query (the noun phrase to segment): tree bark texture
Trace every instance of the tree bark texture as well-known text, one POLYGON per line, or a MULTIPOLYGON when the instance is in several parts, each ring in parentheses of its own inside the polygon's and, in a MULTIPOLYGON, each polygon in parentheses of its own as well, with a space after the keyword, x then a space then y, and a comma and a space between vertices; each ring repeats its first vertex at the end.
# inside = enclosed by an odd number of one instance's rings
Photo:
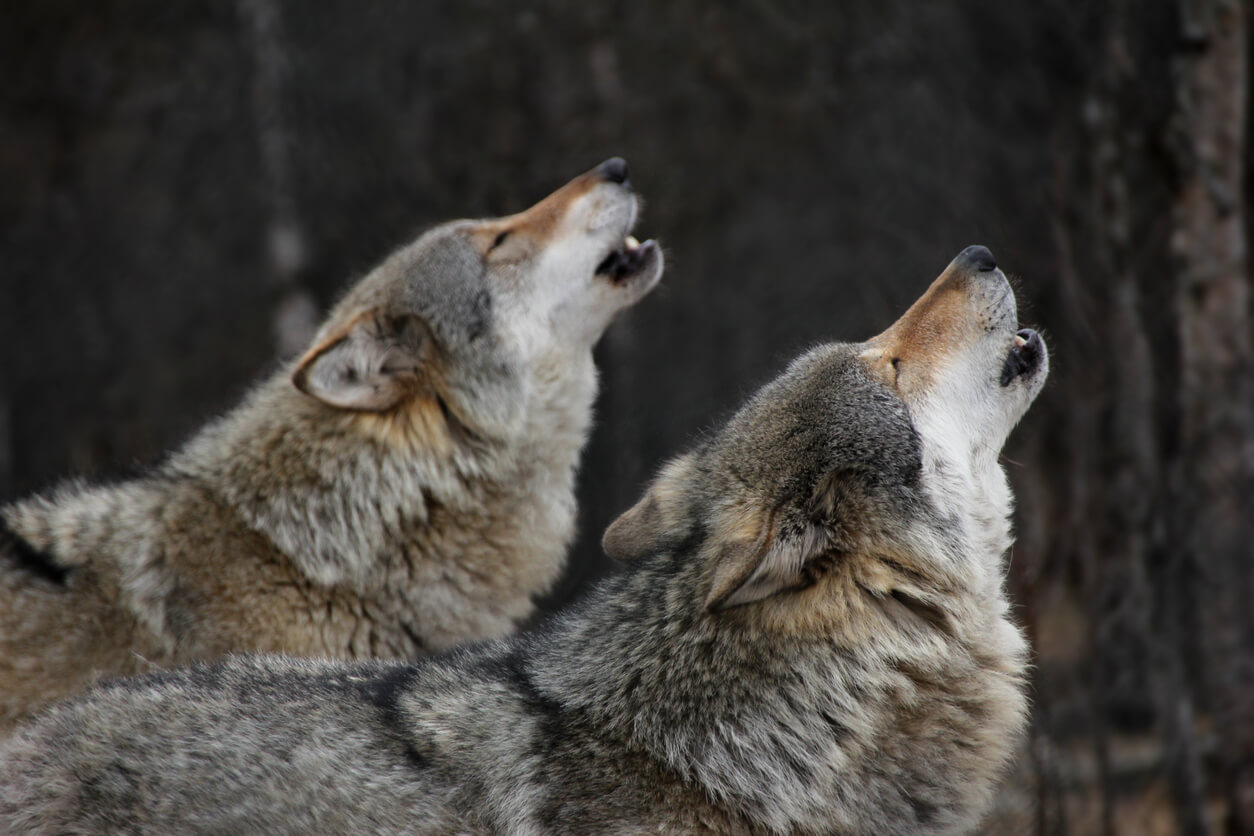
POLYGON ((1199 625, 1205 638, 1201 660, 1205 666, 1203 698, 1216 728, 1217 792, 1225 808, 1228 832, 1254 833, 1254 573, 1251 569, 1250 515, 1254 512, 1254 349, 1245 203, 1249 82, 1247 7, 1238 0, 1185 0, 1181 5, 1181 36, 1186 48, 1176 59, 1175 82, 1178 185, 1171 238, 1181 359, 1179 439, 1175 510, 1180 517, 1178 549, 1200 610, 1199 625))
POLYGON ((1060 277, 1049 306, 1057 345, 1066 346, 1059 386, 1044 447, 1065 451, 1046 478, 1059 502, 1057 536, 1045 536, 1034 567, 1011 569, 1029 601, 1027 613, 1038 651, 1038 706, 1031 752, 1037 789, 1034 828, 1041 833, 1253 833, 1251 776, 1254 753, 1254 610, 1252 524, 1254 517, 1254 363, 1248 258, 1248 8, 1235 0, 1196 0, 1159 5, 1113 0, 1091 6, 1091 53, 1074 111, 1077 118, 1059 123, 1053 139, 1052 237, 1060 277), (1069 619, 1079 641, 1058 644, 1069 619))

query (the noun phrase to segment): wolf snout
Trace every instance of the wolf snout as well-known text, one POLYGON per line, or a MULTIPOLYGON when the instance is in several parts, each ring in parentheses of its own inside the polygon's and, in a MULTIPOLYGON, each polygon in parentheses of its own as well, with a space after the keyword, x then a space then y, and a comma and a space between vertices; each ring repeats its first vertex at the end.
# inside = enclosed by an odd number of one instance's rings
POLYGON ((954 265, 978 272, 991 272, 997 268, 996 260, 989 249, 980 245, 974 245, 966 248, 954 259, 954 265))
POLYGON ((627 162, 622 157, 614 157, 605 161, 596 168, 596 172, 607 182, 624 185, 629 183, 629 170, 627 162))

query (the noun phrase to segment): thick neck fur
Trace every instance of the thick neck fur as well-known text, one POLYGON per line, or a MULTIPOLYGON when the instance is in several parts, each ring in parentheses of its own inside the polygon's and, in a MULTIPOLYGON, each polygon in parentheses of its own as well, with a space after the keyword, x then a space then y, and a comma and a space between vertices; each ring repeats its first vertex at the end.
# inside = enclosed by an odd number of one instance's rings
POLYGON ((489 434, 447 423, 432 430, 403 424, 365 429, 356 415, 307 420, 301 428, 266 421, 266 416, 321 409, 317 404, 293 403, 283 408, 268 408, 264 401, 274 397, 296 401, 303 397, 280 384, 260 391, 258 407, 223 425, 225 444, 207 443, 208 450, 224 447, 232 454, 200 460, 195 444, 173 466, 222 470, 216 482, 225 486, 225 501, 271 540, 314 582, 323 586, 343 585, 364 594, 404 591, 396 605, 408 609, 421 600, 428 585, 444 579, 460 592, 475 587, 486 597, 509 591, 517 600, 515 618, 530 614, 530 595, 543 593, 559 573, 574 526, 574 474, 590 423, 597 380, 590 354, 535 364, 523 384, 516 421, 489 434), (358 443, 343 443, 346 434, 356 434, 358 443), (293 430, 306 433, 305 439, 291 439, 293 430), (486 574, 492 583, 479 589, 486 574))
POLYGON ((820 630, 787 630, 750 606, 719 613, 704 612, 693 552, 657 556, 612 582, 577 613, 561 622, 537 653, 537 681, 568 699, 626 746, 648 753, 702 788, 721 807, 744 813, 766 832, 863 832, 868 822, 881 822, 880 833, 961 832, 974 826, 987 806, 997 777, 1015 745, 1027 706, 1021 688, 1026 648, 1020 633, 1008 620, 1000 580, 986 577, 991 555, 952 554, 964 567, 955 575, 935 579, 929 608, 944 617, 934 624, 891 598, 867 594, 874 578, 893 572, 871 555, 851 556, 805 593, 783 593, 795 599, 757 606, 828 608, 834 614, 820 630))
MULTIPOLYGON (((337 590, 361 598, 371 617, 403 618, 423 640, 418 650, 434 651, 469 638, 499 635, 532 613, 532 596, 544 593, 560 572, 574 525, 574 476, 590 422, 597 380, 590 352, 579 355, 547 358, 528 370, 514 422, 488 435, 440 421, 440 425, 332 411, 295 390, 285 369, 263 384, 235 411, 207 427, 151 476, 118 486, 96 488, 73 484, 9 508, 4 514, 21 534, 70 565, 77 563, 115 564, 120 576, 151 575, 155 599, 173 584, 178 565, 170 566, 161 543, 173 513, 169 498, 195 496, 187 507, 195 515, 199 501, 227 508, 240 525, 261 534, 313 589, 337 590)), ((160 634, 164 625, 147 625, 160 634)))

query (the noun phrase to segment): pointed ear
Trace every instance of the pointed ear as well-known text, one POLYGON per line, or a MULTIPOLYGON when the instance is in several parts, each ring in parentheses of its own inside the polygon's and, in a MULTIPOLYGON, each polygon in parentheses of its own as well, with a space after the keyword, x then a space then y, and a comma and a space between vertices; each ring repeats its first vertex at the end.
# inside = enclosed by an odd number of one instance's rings
POLYGON ((706 599, 707 609, 716 611, 759 601, 781 592, 802 589, 812 584, 821 566, 835 556, 837 549, 829 524, 834 520, 840 492, 838 475, 832 474, 822 480, 810 502, 803 522, 798 526, 781 524, 778 513, 753 505, 724 512, 725 522, 715 534, 718 543, 711 587, 706 599))
POLYGON ((428 369, 432 351, 432 338, 425 324, 415 316, 390 317, 377 310, 372 310, 355 317, 339 328, 334 328, 301 358, 291 380, 299 390, 329 405, 343 409, 378 412, 389 410, 418 389, 428 369))
POLYGON ((816 525, 808 525, 800 532, 787 536, 780 536, 771 522, 765 535, 756 541, 732 540, 719 546, 712 585, 706 599, 706 607, 713 612, 759 601, 781 592, 803 589, 813 582, 814 562, 828 553, 827 537, 816 525))
POLYGON ((607 556, 619 562, 628 563, 661 550, 666 543, 682 535, 685 523, 683 513, 686 478, 694 471, 695 454, 686 454, 668 463, 639 502, 621 515, 607 528, 602 540, 602 547, 607 556))

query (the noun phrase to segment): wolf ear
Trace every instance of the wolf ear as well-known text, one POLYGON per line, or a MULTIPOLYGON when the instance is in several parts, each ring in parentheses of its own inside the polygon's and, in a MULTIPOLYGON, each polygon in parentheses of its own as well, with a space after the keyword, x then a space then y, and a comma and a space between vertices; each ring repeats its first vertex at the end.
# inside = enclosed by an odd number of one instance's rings
POLYGON ((782 592, 809 587, 812 579, 809 570, 814 560, 825 553, 826 538, 818 526, 808 525, 798 534, 783 536, 776 532, 774 520, 769 520, 758 539, 750 540, 732 539, 721 545, 715 559, 714 580, 706 597, 706 608, 713 612, 752 603, 782 592))
POLYGON ((661 550, 665 543, 675 539, 683 533, 685 522, 682 513, 682 499, 685 489, 684 481, 694 470, 695 454, 687 454, 673 460, 666 465, 639 502, 621 515, 608 527, 602 538, 602 547, 607 556, 619 562, 628 563, 661 550))
POLYGON ((827 537, 818 526, 808 525, 799 533, 781 537, 771 522, 764 536, 755 541, 733 540, 722 545, 716 559, 713 582, 706 599, 707 610, 718 611, 759 601, 781 592, 802 589, 812 584, 813 562, 827 553, 827 537))
POLYGON ((299 390, 329 405, 344 409, 379 412, 389 410, 418 388, 431 352, 432 338, 425 324, 415 316, 389 317, 376 309, 356 317, 314 345, 298 363, 292 379, 299 390))
POLYGON ((819 565, 837 552, 828 524, 834 519, 840 491, 838 475, 832 474, 821 482, 807 509, 807 520, 800 528, 784 531, 775 512, 767 511, 758 506, 740 510, 730 516, 718 534, 720 545, 715 561, 712 585, 705 601, 708 610, 718 611, 762 600, 781 592, 802 589, 812 584, 819 565))

